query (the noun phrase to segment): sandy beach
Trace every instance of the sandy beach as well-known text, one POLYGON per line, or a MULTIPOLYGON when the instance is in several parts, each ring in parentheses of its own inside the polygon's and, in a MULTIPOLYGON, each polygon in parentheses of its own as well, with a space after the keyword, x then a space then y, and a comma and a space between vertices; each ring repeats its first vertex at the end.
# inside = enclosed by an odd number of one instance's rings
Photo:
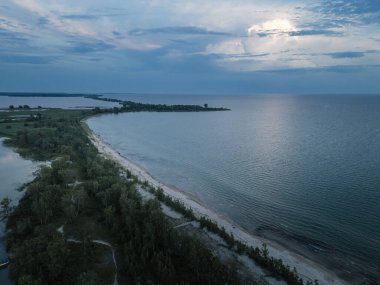
POLYGON ((113 149, 110 145, 106 143, 104 139, 92 132, 90 136, 91 141, 101 154, 108 158, 113 160, 120 164, 125 169, 127 169, 141 181, 147 181, 152 187, 160 187, 168 195, 183 202, 185 206, 192 209, 194 213, 198 218, 202 216, 210 219, 216 222, 220 227, 224 227, 227 232, 231 232, 236 239, 250 246, 261 247, 263 243, 267 244, 270 255, 281 259, 292 268, 295 266, 299 274, 305 281, 319 280, 320 284, 329 284, 344 285, 348 283, 339 278, 335 273, 312 261, 272 242, 252 235, 246 232, 238 226, 220 216, 182 192, 167 186, 163 183, 153 177, 144 169, 120 154, 119 152, 113 149))

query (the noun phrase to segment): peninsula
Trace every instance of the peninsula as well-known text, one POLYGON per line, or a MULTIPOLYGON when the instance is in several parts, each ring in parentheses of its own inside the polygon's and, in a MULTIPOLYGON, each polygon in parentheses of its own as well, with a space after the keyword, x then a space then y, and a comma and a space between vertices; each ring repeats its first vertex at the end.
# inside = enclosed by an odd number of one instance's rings
MULTIPOLYGON (((197 111, 225 111, 225 108, 213 108, 194 105, 153 105, 91 96, 92 99, 117 102, 121 106, 108 109, 78 109, 72 110, 10 106, 8 110, 0 111, 0 135, 7 138, 5 144, 14 148, 25 158, 51 162, 36 173, 34 180, 27 185, 24 196, 14 208, 8 199, 3 200, 1 212, 3 218, 7 220, 7 243, 10 259, 10 273, 16 284, 59 284, 90 284, 267 284, 276 279, 291 284, 320 284, 317 280, 298 273, 296 268, 291 268, 279 257, 271 256, 272 251, 258 240, 247 238, 246 234, 231 224, 221 220, 214 214, 195 202, 187 199, 181 192, 177 192, 156 181, 141 169, 122 157, 88 129, 85 120, 94 115, 125 112, 147 111, 172 112, 197 111)), ((335 284, 340 284, 334 277, 319 274, 319 269, 303 265, 312 276, 322 276, 335 284)))

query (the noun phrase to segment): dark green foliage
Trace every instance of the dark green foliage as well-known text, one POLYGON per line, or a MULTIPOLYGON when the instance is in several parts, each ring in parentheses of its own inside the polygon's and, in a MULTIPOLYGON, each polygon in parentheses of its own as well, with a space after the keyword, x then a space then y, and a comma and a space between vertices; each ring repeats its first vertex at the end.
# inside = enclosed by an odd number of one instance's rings
POLYGON ((195 217, 193 211, 185 206, 180 200, 174 199, 173 198, 169 196, 164 194, 163 189, 159 188, 156 191, 154 188, 150 187, 146 184, 145 185, 152 194, 155 194, 158 200, 165 203, 168 206, 178 212, 182 214, 186 217, 190 219, 195 219, 195 217))
POLYGON ((88 271, 81 273, 82 274, 78 277, 77 284, 80 285, 97 285, 101 282, 100 281, 96 272, 92 271, 88 271))
POLYGON ((95 108, 93 111, 95 114, 107 112, 111 112, 115 113, 122 112, 138 112, 142 111, 159 112, 188 112, 211 111, 225 111, 230 109, 222 108, 212 108, 207 106, 209 105, 203 107, 198 105, 177 105, 155 104, 150 104, 127 101, 102 97, 94 95, 86 96, 86 98, 90 98, 96 100, 111 102, 119 103, 122 107, 119 108, 115 107, 111 109, 105 109, 95 108))
POLYGON ((56 280, 64 279, 68 280, 72 279, 65 274, 69 273, 70 263, 74 261, 69 246, 62 237, 58 234, 36 226, 32 235, 16 245, 12 243, 11 251, 12 255, 10 269, 12 277, 17 281, 24 279, 40 280, 44 284, 54 284, 56 280))
POLYGON ((0 202, 0 220, 2 221, 7 220, 10 215, 12 212, 14 208, 11 204, 12 202, 12 200, 10 198, 6 197, 0 202))

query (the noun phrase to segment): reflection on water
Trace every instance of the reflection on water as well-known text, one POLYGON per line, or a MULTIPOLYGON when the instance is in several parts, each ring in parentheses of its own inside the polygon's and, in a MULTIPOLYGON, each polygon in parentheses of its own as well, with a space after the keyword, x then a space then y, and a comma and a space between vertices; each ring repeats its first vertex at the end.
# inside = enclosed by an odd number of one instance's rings
MULTIPOLYGON (((32 173, 37 169, 38 165, 33 162, 22 158, 10 148, 4 146, 1 139, 0 142, 0 179, 1 183, 0 188, 0 200, 7 196, 15 202, 19 200, 23 194, 15 190, 26 182, 32 179, 32 173)), ((7 256, 5 245, 5 232, 4 223, 0 223, 0 261, 7 256)), ((12 284, 8 275, 8 269, 0 269, 0 284, 5 285, 12 284)))
MULTIPOLYGON (((193 99, 195 103, 205 102, 212 106, 224 106, 232 109, 228 112, 186 113, 138 113, 100 116, 89 120, 89 125, 119 151, 145 168, 152 174, 167 183, 194 195, 206 205, 227 216, 252 233, 263 235, 284 244, 292 243, 291 247, 322 259, 327 266, 343 274, 359 275, 370 274, 373 281, 379 278, 380 250, 380 191, 380 143, 380 97, 376 96, 219 96, 211 97, 191 96, 183 99, 187 104, 193 99), (349 266, 355 261, 355 268, 349 266)), ((170 97, 164 96, 165 103, 170 103, 170 97)), ((181 103, 181 97, 177 96, 176 103, 181 103)), ((153 99, 159 103, 160 95, 153 99)), ((148 97, 140 100, 150 102, 148 97)))

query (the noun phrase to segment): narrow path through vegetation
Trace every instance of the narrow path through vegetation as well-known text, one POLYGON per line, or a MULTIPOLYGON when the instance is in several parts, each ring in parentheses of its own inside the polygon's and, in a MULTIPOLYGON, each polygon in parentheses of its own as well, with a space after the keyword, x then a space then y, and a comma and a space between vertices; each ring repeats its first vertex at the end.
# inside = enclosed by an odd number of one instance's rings
MULTIPOLYGON (((112 245, 108 242, 107 241, 94 239, 95 240, 90 240, 94 243, 106 246, 110 248, 112 253, 113 262, 115 267, 115 274, 114 281, 112 285, 118 285, 117 277, 117 273, 118 269, 115 255, 115 251, 112 245)), ((79 243, 83 243, 80 240, 72 238, 65 238, 67 242, 79 243)), ((56 230, 64 236, 64 225, 63 225, 56 230)))

